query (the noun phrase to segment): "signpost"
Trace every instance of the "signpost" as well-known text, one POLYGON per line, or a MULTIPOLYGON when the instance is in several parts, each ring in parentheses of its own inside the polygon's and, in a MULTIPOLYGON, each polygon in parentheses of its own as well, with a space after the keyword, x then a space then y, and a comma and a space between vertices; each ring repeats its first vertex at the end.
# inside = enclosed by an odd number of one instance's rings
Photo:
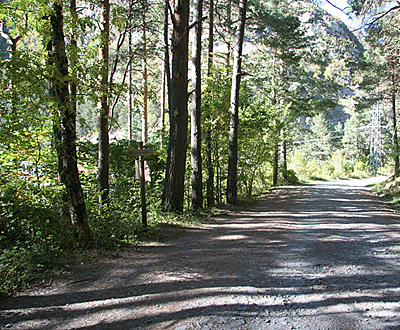
POLYGON ((139 142, 139 149, 128 150, 127 152, 126 152, 128 156, 135 157, 140 157, 140 171, 141 191, 141 195, 142 217, 142 222, 145 228, 147 225, 147 211, 146 202, 145 179, 145 175, 144 156, 149 156, 156 155, 156 149, 143 149, 143 142, 139 142))

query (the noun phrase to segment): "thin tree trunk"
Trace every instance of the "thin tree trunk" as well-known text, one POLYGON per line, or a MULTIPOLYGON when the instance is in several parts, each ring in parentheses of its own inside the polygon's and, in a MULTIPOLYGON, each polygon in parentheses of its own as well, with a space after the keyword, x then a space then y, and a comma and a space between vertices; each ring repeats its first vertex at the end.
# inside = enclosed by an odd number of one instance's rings
POLYGON ((202 162, 201 147, 202 140, 201 133, 201 64, 202 38, 202 24, 203 4, 203 0, 197 0, 195 7, 194 19, 198 22, 195 27, 195 42, 193 46, 193 53, 194 51, 193 62, 194 66, 193 93, 191 117, 191 157, 192 175, 191 179, 192 187, 192 209, 195 210, 203 208, 202 162))
MULTIPOLYGON (((227 18, 228 28, 228 32, 231 36, 233 33, 233 28, 232 30, 233 25, 232 18, 232 0, 228 0, 227 7, 227 18)), ((230 41, 228 41, 227 44, 226 63, 226 64, 229 69, 230 65, 230 61, 232 49, 230 41)))
MULTIPOLYGON (((61 145, 61 122, 58 113, 57 109, 52 108, 53 135, 53 147, 56 153, 56 160, 57 172, 58 186, 66 185, 65 173, 63 170, 63 155, 61 145)), ((61 196, 63 203, 61 203, 59 210, 59 215, 61 220, 69 218, 69 213, 64 206, 68 204, 68 197, 66 192, 62 192, 61 196)), ((53 57, 53 47, 51 39, 46 45, 46 50, 48 54, 48 59, 47 64, 50 66, 54 66, 53 57)), ((49 81, 49 95, 51 99, 55 99, 56 95, 52 81, 49 81)))
POLYGON ((281 158, 280 156, 281 174, 280 173, 281 177, 286 183, 287 179, 287 143, 285 138, 285 134, 284 130, 281 130, 281 148, 280 152, 281 158))
POLYGON ((239 118, 238 114, 239 106, 239 96, 241 76, 242 48, 243 48, 244 32, 246 18, 247 0, 241 0, 239 4, 239 14, 238 25, 236 35, 236 40, 234 52, 235 52, 234 63, 232 77, 232 83, 230 107, 230 121, 229 144, 228 176, 227 183, 227 189, 226 193, 227 199, 227 203, 235 205, 237 204, 237 171, 238 149, 238 130, 239 118))
POLYGON ((169 4, 169 0, 165 0, 164 9, 164 56, 166 80, 167 84, 168 100, 168 109, 170 109, 171 105, 171 97, 172 93, 171 88, 171 73, 170 64, 169 47, 168 34, 169 16, 168 12, 169 4))
MULTIPOLYGON (((11 59, 11 67, 13 72, 17 71, 16 70, 15 65, 14 63, 17 50, 17 45, 20 40, 21 40, 21 36, 19 35, 14 38, 10 35, 12 34, 6 32, 6 27, 5 20, 0 22, 0 36, 4 38, 9 44, 10 45, 7 50, 9 54, 9 58, 11 59)), ((17 113, 17 108, 16 101, 18 97, 18 94, 15 88, 13 88, 14 84, 14 79, 11 79, 9 83, 12 91, 11 108, 11 113, 17 113)))
MULTIPOLYGON (((212 207, 214 204, 214 169, 212 159, 212 141, 211 118, 210 109, 206 112, 208 117, 206 119, 207 125, 205 137, 205 147, 207 172, 206 175, 207 207, 212 207)), ((208 49, 208 67, 207 76, 211 78, 212 72, 213 63, 214 41, 214 0, 210 0, 209 11, 209 35, 208 42, 209 40, 208 49)))
POLYGON ((222 203, 222 185, 221 172, 222 172, 221 168, 219 152, 219 142, 218 135, 214 135, 216 136, 215 141, 215 156, 216 176, 216 187, 217 185, 216 197, 218 204, 222 203))
POLYGON ((167 211, 183 211, 185 169, 186 165, 187 136, 188 130, 188 32, 189 10, 189 0, 178 0, 176 3, 173 21, 173 28, 172 45, 173 49, 172 68, 170 106, 170 132, 163 194, 162 203, 163 208, 167 211))
MULTIPOLYGON (((132 59, 129 64, 129 98, 128 119, 128 136, 130 141, 134 140, 133 139, 133 82, 132 63, 132 59)), ((129 51, 129 56, 131 57, 133 56, 132 51, 132 32, 130 28, 129 33, 129 45, 128 43, 129 51)))
POLYGON ((285 139, 283 139, 282 144, 282 166, 284 170, 284 177, 287 181, 287 173, 288 169, 287 162, 287 140, 285 139))
MULTIPOLYGON (((63 172, 63 157, 61 145, 61 122, 58 113, 57 109, 52 112, 53 130, 53 138, 54 148, 56 152, 56 159, 58 179, 58 184, 60 185, 65 184, 65 175, 63 172)), ((47 63, 50 67, 54 65, 53 46, 51 39, 46 45, 46 50, 49 56, 49 59, 47 63)), ((49 94, 50 98, 56 98, 56 93, 55 93, 53 81, 50 81, 49 86, 49 94)))
POLYGON ((89 226, 82 188, 80 183, 77 163, 76 144, 76 114, 72 105, 68 87, 68 63, 65 48, 65 44, 63 28, 63 22, 62 7, 57 3, 53 3, 53 13, 51 16, 52 40, 54 56, 55 69, 55 76, 53 79, 53 88, 56 98, 58 111, 58 115, 60 119, 61 144, 61 151, 63 158, 63 169, 62 171, 65 176, 65 183, 67 192, 69 208, 71 220, 73 226, 79 243, 86 246, 91 240, 91 234, 89 226))
POLYGON ((109 188, 109 143, 108 126, 109 106, 108 97, 109 91, 108 85, 109 63, 109 21, 110 9, 109 0, 102 0, 101 7, 101 15, 100 19, 101 29, 101 43, 100 48, 101 71, 100 76, 101 84, 100 97, 98 107, 98 129, 99 133, 98 138, 98 178, 99 200, 99 206, 101 211, 108 202, 109 188))
POLYGON ((279 157, 279 147, 278 142, 275 142, 274 146, 273 163, 273 184, 275 187, 278 183, 279 157))
MULTIPOLYGON (((162 132, 163 132, 165 124, 166 103, 166 76, 165 63, 163 63, 161 71, 162 78, 161 93, 161 128, 162 132)), ((161 145, 163 141, 163 137, 161 137, 161 145)))
POLYGON ((73 79, 70 84, 71 102, 73 110, 76 114, 77 110, 77 86, 76 82, 77 76, 77 70, 76 68, 78 60, 78 53, 76 35, 77 15, 76 0, 70 0, 71 23, 72 27, 71 36, 70 42, 72 50, 70 56, 71 61, 70 66, 72 69, 72 73, 73 79))
POLYGON ((142 34, 143 42, 143 56, 142 60, 143 76, 143 106, 142 129, 142 140, 146 144, 148 141, 148 83, 147 60, 147 51, 146 28, 147 30, 146 23, 146 13, 147 5, 146 0, 142 0, 142 9, 143 31, 143 36, 142 34))
POLYGON ((394 175, 398 174, 400 165, 399 160, 399 149, 397 131, 397 126, 396 105, 396 88, 395 73, 395 69, 393 63, 392 65, 392 109, 393 131, 393 136, 392 141, 394 149, 394 175))

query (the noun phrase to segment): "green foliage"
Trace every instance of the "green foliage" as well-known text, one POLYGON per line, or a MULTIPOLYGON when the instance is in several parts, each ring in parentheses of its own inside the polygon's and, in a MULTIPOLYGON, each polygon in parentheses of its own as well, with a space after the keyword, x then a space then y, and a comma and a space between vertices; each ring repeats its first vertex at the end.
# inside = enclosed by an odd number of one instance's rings
MULTIPOLYGON (((110 248, 115 247, 137 236, 137 232, 142 230, 141 215, 140 182, 135 179, 135 162, 138 158, 127 156, 126 151, 139 148, 137 142, 125 140, 120 140, 110 144, 110 182, 109 203, 100 216, 98 210, 97 175, 96 163, 97 165, 97 145, 90 142, 80 142, 78 145, 78 153, 79 163, 82 166, 81 175, 88 208, 89 220, 96 246, 104 248, 110 248)), ((156 156, 150 156, 146 157, 147 161, 151 162, 152 181, 146 184, 146 197, 149 212, 159 209, 160 203, 160 198, 163 188, 164 162, 163 151, 156 156)), ((160 151, 159 145, 155 145, 148 144, 145 148, 154 148, 160 151)), ((150 216, 148 222, 152 221, 150 216)))
POLYGON ((385 202, 389 203, 397 209, 399 209, 400 207, 400 177, 395 175, 394 175, 392 176, 391 176, 385 180, 378 182, 374 184, 373 189, 385 202))
MULTIPOLYGON (((225 63, 215 60, 210 77, 205 79, 204 85, 202 88, 202 112, 203 110, 202 121, 203 132, 209 131, 211 135, 211 147, 212 159, 215 175, 214 185, 215 189, 215 199, 217 203, 222 203, 225 192, 225 181, 226 179, 224 174, 227 170, 228 150, 228 136, 230 116, 229 108, 230 110, 231 74, 230 69, 225 63)), ((203 133, 203 145, 202 149, 203 169, 207 169, 206 162, 205 152, 206 148, 205 143, 205 133, 203 133)))
POLYGON ((310 126, 307 134, 304 139, 304 143, 301 148, 302 151, 308 158, 317 160, 318 164, 320 164, 331 156, 334 151, 333 136, 333 132, 326 119, 324 112, 311 119, 310 126))
MULTIPOLYGON (((32 244, 26 247, 19 247, 15 246, 10 249, 3 249, 0 255, 0 276, 2 280, 0 284, 0 296, 20 290, 40 280, 44 279, 49 270, 53 270, 62 266, 62 262, 65 258, 62 251, 55 247, 50 242, 45 241, 32 244)), ((48 241, 52 241, 50 237, 48 241)))
POLYGON ((367 162, 357 161, 353 161, 355 159, 347 158, 343 149, 337 150, 329 157, 322 161, 318 161, 317 159, 307 157, 299 148, 290 156, 289 166, 297 175, 300 181, 307 182, 311 180, 322 180, 343 179, 351 177, 368 177, 368 169, 367 162))
MULTIPOLYGON (((339 85, 355 85, 365 68, 369 70, 362 85, 380 85, 385 91, 379 72, 385 69, 384 53, 378 48, 370 50, 358 71, 354 72, 355 51, 351 33, 345 29, 345 36, 338 35, 329 26, 330 19, 314 8, 309 22, 302 22, 309 4, 295 1, 253 1, 250 5, 252 24, 248 25, 249 39, 256 46, 244 56, 242 85, 240 93, 238 181, 239 198, 248 199, 272 187, 273 152, 285 145, 289 154, 289 167, 279 164, 279 184, 289 184, 320 178, 341 178, 365 171, 368 153, 365 133, 355 140, 360 128, 367 124, 368 118, 352 117, 344 129, 343 146, 328 139, 333 134, 341 137, 342 131, 329 126, 322 115, 315 117, 311 126, 299 133, 300 140, 317 140, 301 147, 293 143, 295 132, 304 117, 312 117, 334 107, 339 85), (316 37, 310 37, 310 31, 317 31, 316 37)), ((10 60, 0 60, 0 168, 0 275, 2 280, 0 291, 11 292, 29 285, 49 269, 61 265, 64 257, 76 249, 64 191, 57 183, 56 159, 51 138, 54 101, 50 98, 47 82, 54 72, 44 47, 49 38, 49 3, 10 0, 0 8, 0 19, 5 18, 10 35, 22 37, 17 51, 10 60)), ((135 2, 132 8, 115 3, 112 7, 111 22, 109 96, 110 106, 109 131, 126 130, 129 93, 133 98, 134 117, 133 130, 140 133, 144 91, 143 84, 142 58, 146 56, 148 68, 149 128, 154 131, 147 148, 157 148, 158 156, 146 158, 152 165, 152 181, 147 184, 148 227, 144 228, 141 222, 140 184, 135 178, 135 158, 126 156, 126 150, 138 148, 135 142, 121 140, 110 144, 110 180, 109 203, 99 215, 97 176, 98 146, 89 142, 78 142, 79 167, 95 249, 113 249, 151 237, 161 239, 175 229, 197 224, 205 215, 189 213, 173 215, 160 212, 166 154, 166 142, 162 147, 155 142, 160 140, 156 127, 160 112, 159 95, 163 46, 160 40, 162 17, 161 3, 155 3, 145 9, 147 24, 147 54, 144 53, 142 34, 142 2, 135 2), (129 66, 133 73, 133 87, 127 84, 129 66), (126 31, 132 31, 135 37, 130 48, 126 31)), ((70 75, 67 79, 78 85, 78 137, 89 137, 97 131, 97 103, 99 95, 99 75, 102 65, 97 59, 99 42, 97 3, 91 2, 89 11, 80 11, 76 16, 68 10, 63 11, 67 40, 73 32, 79 47, 66 40, 70 75)), ((229 109, 231 86, 231 55, 214 51, 211 77, 203 80, 202 105, 203 131, 211 130, 211 148, 215 177, 214 184, 217 204, 224 202, 228 154, 229 109)), ((229 1, 216 4, 218 31, 215 42, 231 50, 234 39, 232 18, 237 7, 229 1)), ((186 187, 190 187, 190 169, 188 166, 186 187)), ((383 30, 376 25, 375 36, 383 30)), ((190 201, 190 188, 184 193, 190 201)))
MULTIPOLYGON (((65 191, 45 175, 47 170, 42 166, 39 175, 40 181, 36 180, 35 167, 20 169, 16 165, 10 169, 4 157, 0 167, 2 173, 16 173, 12 175, 2 176, 0 183, 0 247, 2 251, 0 258, 0 275, 5 280, 1 282, 0 292, 8 293, 22 288, 41 278, 45 271, 60 266, 68 253, 76 248, 74 242, 74 235, 68 213, 68 209, 64 199, 65 191), (60 212, 66 215, 60 217, 60 212)), ((152 164, 152 182, 147 184, 148 219, 151 230, 145 230, 141 223, 140 184, 135 178, 135 158, 126 156, 126 150, 138 148, 136 142, 123 140, 110 144, 110 203, 100 216, 98 210, 96 170, 97 154, 97 145, 87 142, 78 144, 80 173, 83 186, 87 201, 89 220, 96 247, 100 249, 115 248, 124 244, 135 242, 142 237, 148 237, 156 233, 161 225, 163 216, 159 211, 159 196, 161 195, 164 170, 164 150, 157 156, 147 157, 152 164)), ((160 152, 160 147, 156 145, 147 145, 148 148, 155 148, 160 152)), ((54 167, 48 169, 55 177, 54 167)), ((168 223, 172 225, 175 220, 170 219, 168 223)))
POLYGON ((0 293, 8 293, 24 287, 41 278, 46 270, 53 269, 62 261, 61 255, 64 249, 71 249, 74 245, 74 241, 71 223, 64 217, 60 217, 59 212, 65 206, 62 197, 64 193, 58 186, 50 185, 41 187, 35 183, 30 182, 24 179, 12 178, 12 180, 5 179, 0 182, 0 250, 0 275, 2 279, 0 287, 0 293))

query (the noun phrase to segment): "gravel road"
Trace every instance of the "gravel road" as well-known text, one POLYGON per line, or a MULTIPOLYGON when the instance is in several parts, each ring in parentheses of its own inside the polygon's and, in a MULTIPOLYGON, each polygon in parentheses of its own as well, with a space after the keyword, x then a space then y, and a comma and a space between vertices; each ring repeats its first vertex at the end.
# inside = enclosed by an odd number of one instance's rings
POLYGON ((237 329, 400 329, 400 216, 380 201, 368 188, 371 179, 327 182, 274 189, 257 205, 219 216, 201 227, 188 230, 179 238, 155 244, 145 244, 134 250, 121 253, 118 257, 76 267, 54 279, 50 286, 32 289, 0 301, 0 327, 12 329, 172 329, 176 330, 237 329))

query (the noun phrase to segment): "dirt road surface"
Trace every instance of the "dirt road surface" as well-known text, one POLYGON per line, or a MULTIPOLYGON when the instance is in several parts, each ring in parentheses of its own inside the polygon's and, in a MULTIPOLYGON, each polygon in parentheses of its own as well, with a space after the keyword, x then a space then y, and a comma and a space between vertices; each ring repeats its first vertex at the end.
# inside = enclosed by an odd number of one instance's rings
POLYGON ((217 218, 199 228, 189 230, 176 239, 156 244, 143 245, 137 250, 124 252, 119 257, 76 267, 54 279, 51 286, 33 289, 0 301, 0 327, 10 329, 170 329, 178 330, 207 329, 375 329, 400 329, 400 216, 380 201, 366 185, 372 180, 348 180, 279 188, 271 191, 261 203, 217 218))

